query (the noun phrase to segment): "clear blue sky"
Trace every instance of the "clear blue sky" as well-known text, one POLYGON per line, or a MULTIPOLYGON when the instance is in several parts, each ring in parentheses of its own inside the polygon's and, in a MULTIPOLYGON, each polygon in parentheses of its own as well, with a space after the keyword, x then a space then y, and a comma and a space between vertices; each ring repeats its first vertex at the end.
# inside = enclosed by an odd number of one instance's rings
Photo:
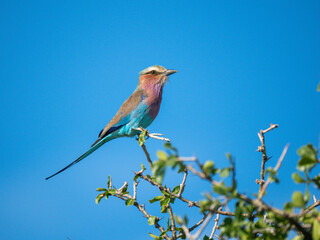
MULTIPOLYGON (((181 155, 197 155, 201 161, 213 159, 219 167, 228 165, 224 153, 231 152, 236 158, 237 177, 241 191, 249 193, 258 190, 254 180, 259 177, 260 154, 255 151, 259 143, 256 132, 272 123, 279 123, 279 128, 266 136, 268 154, 274 158, 267 165, 274 165, 286 143, 291 143, 288 154, 280 171, 280 184, 270 186, 269 193, 278 196, 266 200, 281 207, 296 188, 290 179, 297 161, 296 148, 311 141, 318 146, 320 129, 320 94, 315 91, 320 78, 320 1, 285 1, 133 1, 7 1, 3 2, 0 11, 1 140, 0 209, 0 239, 72 239, 129 239, 149 239, 147 232, 158 233, 134 207, 127 207, 118 199, 102 200, 99 205, 95 205, 96 188, 105 186, 108 173, 113 177, 113 184, 119 188, 125 180, 131 182, 133 171, 140 169, 140 163, 147 164, 142 151, 134 139, 120 139, 110 142, 78 165, 49 181, 43 179, 81 155, 96 139, 99 132, 113 116, 123 102, 133 91, 137 83, 139 71, 151 65, 157 64, 179 70, 171 79, 165 88, 160 114, 148 130, 164 133, 180 151, 181 155)), ((186 195, 194 200, 201 199, 200 193, 212 190, 190 175, 186 195)), ((141 182, 139 196, 140 202, 147 201, 157 190, 141 182)), ((162 149, 162 142, 150 139, 147 144, 153 159, 157 149, 162 149)), ((180 182, 181 176, 170 175, 165 181, 173 187, 180 182)), ((158 214, 159 207, 146 205, 152 214, 158 214)), ((199 216, 198 212, 188 209, 188 213, 196 220, 199 216)), ((184 204, 173 209, 182 214, 184 204)))

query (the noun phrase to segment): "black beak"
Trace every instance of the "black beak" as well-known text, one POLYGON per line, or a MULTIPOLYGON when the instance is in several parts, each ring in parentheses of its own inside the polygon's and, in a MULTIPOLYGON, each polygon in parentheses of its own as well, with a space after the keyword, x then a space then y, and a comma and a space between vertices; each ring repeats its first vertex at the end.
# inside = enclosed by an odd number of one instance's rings
POLYGON ((163 73, 164 75, 168 76, 179 71, 175 70, 168 69, 167 71, 163 73))

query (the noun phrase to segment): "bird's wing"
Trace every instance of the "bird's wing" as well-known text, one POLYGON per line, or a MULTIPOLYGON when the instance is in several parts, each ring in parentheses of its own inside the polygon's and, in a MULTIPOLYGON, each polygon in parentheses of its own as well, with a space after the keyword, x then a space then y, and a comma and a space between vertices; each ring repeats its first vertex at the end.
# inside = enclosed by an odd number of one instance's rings
POLYGON ((106 126, 104 129, 102 129, 97 140, 96 140, 92 146, 93 146, 109 134, 127 124, 130 120, 130 115, 135 108, 144 100, 147 96, 146 92, 142 89, 138 88, 133 93, 122 105, 116 114, 106 126))
POLYGON ((56 173, 46 178, 46 180, 47 180, 58 174, 62 172, 79 162, 86 157, 92 153, 96 150, 106 142, 110 140, 108 136, 109 134, 118 129, 129 122, 130 120, 130 115, 133 111, 146 97, 147 96, 145 92, 141 89, 136 89, 134 93, 124 102, 117 113, 101 132, 100 132, 98 140, 92 145, 90 149, 83 154, 77 159, 67 166, 56 173))

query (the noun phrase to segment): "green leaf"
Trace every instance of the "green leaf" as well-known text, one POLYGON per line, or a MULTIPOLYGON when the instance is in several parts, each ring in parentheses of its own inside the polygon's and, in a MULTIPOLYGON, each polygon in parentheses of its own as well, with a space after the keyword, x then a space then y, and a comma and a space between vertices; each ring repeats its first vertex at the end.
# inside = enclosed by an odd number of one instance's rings
POLYGON ((177 185, 177 186, 173 188, 172 192, 176 194, 178 194, 180 190, 180 185, 177 185))
POLYGON ((303 197, 305 203, 308 203, 311 197, 311 195, 308 189, 309 188, 307 188, 304 195, 304 199, 303 197))
POLYGON ((204 200, 200 200, 200 211, 203 212, 207 211, 210 206, 211 206, 212 203, 213 202, 206 199, 204 200))
POLYGON ((303 199, 303 194, 301 192, 297 191, 293 193, 292 198, 292 203, 294 207, 298 207, 299 208, 304 206, 305 204, 304 197, 303 199))
MULTIPOLYGON (((159 236, 160 237, 164 236, 167 232, 168 231, 166 231, 162 232, 159 236)), ((158 239, 162 239, 164 238, 160 238, 158 239)))
POLYGON ((162 199, 160 202, 160 206, 167 206, 170 202, 171 198, 170 200, 170 197, 169 197, 162 199))
POLYGON ((316 185, 319 189, 320 187, 320 174, 316 176, 311 180, 316 184, 316 185))
POLYGON ((128 194, 130 192, 127 192, 127 190, 128 186, 125 186, 121 191, 122 194, 128 194))
POLYGON ((159 160, 167 160, 168 158, 166 153, 162 151, 158 151, 157 154, 159 160))
POLYGON ((302 147, 298 149, 297 154, 298 152, 298 155, 302 157, 307 156, 311 158, 316 159, 317 153, 317 151, 315 147, 311 144, 307 144, 306 146, 302 146, 302 147))
POLYGON ((135 200, 133 199, 127 199, 125 202, 126 206, 130 206, 134 204, 135 202, 135 200))
POLYGON ((210 160, 208 160, 208 162, 207 160, 203 166, 203 169, 206 174, 209 175, 211 171, 214 167, 214 162, 210 160))
POLYGON ((156 220, 156 217, 154 216, 150 216, 148 219, 148 224, 150 225, 154 225, 156 220))
POLYGON ((144 170, 146 170, 145 166, 141 163, 141 168, 144 170))
POLYGON ((173 147, 170 142, 166 142, 165 144, 164 142, 164 147, 175 152, 176 154, 177 152, 177 148, 173 147))
POLYGON ((96 191, 107 191, 107 189, 103 188, 97 188, 96 191))
POLYGON ((220 177, 224 178, 229 176, 230 174, 230 168, 223 168, 220 173, 220 177))
POLYGON ((309 169, 313 167, 314 167, 317 162, 317 161, 311 158, 307 157, 305 157, 301 158, 298 162, 298 166, 297 169, 301 171, 304 171, 309 169))
POLYGON ((204 240, 210 240, 210 239, 206 234, 203 239, 204 240))
MULTIPOLYGON (((183 221, 181 217, 177 216, 175 216, 175 220, 177 224, 182 225, 183 223, 183 221)), ((168 217, 168 219, 169 219, 169 218, 168 217)))
POLYGON ((304 239, 302 235, 297 235, 299 236, 295 236, 292 240, 303 240, 304 239))
POLYGON ((292 212, 293 208, 292 210, 293 206, 291 202, 287 202, 284 207, 284 210, 287 212, 292 212))
POLYGON ((159 237, 151 233, 149 233, 150 236, 154 238, 154 240, 161 240, 164 238, 160 236, 161 237, 159 237))
POLYGON ((300 147, 297 152, 301 158, 298 162, 298 170, 303 171, 310 169, 315 166, 315 165, 317 162, 317 151, 315 147, 311 144, 308 144, 308 145, 300 147))
POLYGON ((227 186, 222 182, 222 183, 214 185, 213 188, 214 191, 219 194, 223 195, 227 195, 229 191, 227 186))
POLYGON ((142 131, 139 135, 138 142, 141 147, 145 142, 145 138, 147 131, 142 131))
POLYGON ((317 89, 318 92, 320 92, 320 84, 319 82, 317 89))
POLYGON ((95 202, 97 204, 99 204, 100 200, 103 198, 103 194, 100 194, 96 197, 95 202))
POLYGON ((314 240, 320 240, 320 224, 318 219, 316 217, 313 222, 312 238, 314 240))
POLYGON ((186 215, 185 214, 183 218, 183 222, 186 226, 188 223, 188 219, 186 215))
POLYGON ((136 183, 137 180, 140 176, 139 175, 135 175, 133 179, 136 183))
POLYGON ((108 176, 107 188, 109 189, 110 188, 110 184, 111 180, 110 176, 108 176))
POLYGON ((232 160, 232 157, 230 153, 226 153, 226 157, 227 157, 229 161, 232 160))
MULTIPOLYGON (((174 168, 177 164, 177 156, 173 155, 169 156, 167 164, 168 165, 174 168)), ((165 158, 164 160, 166 160, 165 158)))
POLYGON ((164 197, 162 196, 157 196, 152 199, 148 201, 151 203, 155 203, 154 202, 162 200, 164 197))
POLYGON ((161 213, 167 213, 167 205, 163 205, 161 209, 161 213))
POLYGON ((107 192, 111 195, 115 195, 117 190, 118 189, 111 189, 107 192))
POLYGON ((306 182, 306 180, 301 177, 302 176, 298 173, 296 172, 292 174, 292 177, 295 183, 297 183, 297 184, 306 182))

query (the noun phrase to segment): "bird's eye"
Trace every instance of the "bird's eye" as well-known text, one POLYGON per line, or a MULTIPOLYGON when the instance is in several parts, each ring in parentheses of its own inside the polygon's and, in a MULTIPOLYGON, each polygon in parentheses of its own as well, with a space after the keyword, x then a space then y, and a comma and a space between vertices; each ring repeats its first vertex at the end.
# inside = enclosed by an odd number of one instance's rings
POLYGON ((149 73, 153 74, 157 73, 153 70, 149 73))

